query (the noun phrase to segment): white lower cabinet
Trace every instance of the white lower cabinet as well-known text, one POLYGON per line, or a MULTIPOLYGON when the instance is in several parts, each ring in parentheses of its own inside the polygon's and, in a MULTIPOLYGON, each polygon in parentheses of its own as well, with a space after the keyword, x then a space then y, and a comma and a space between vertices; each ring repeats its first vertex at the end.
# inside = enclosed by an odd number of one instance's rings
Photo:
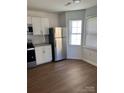
POLYGON ((41 46, 35 47, 36 59, 36 64, 38 65, 49 62, 52 60, 52 54, 51 49, 51 45, 46 45, 48 46, 41 46))

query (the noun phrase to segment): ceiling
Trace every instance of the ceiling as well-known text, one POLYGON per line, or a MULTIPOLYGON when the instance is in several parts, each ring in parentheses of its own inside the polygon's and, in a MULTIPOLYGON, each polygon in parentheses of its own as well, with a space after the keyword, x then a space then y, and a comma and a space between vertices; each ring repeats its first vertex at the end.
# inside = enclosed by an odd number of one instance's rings
POLYGON ((68 2, 72 2, 74 0, 27 0, 27 8, 30 10, 40 10, 52 12, 59 12, 66 11, 79 10, 84 9, 97 5, 97 0, 81 0, 81 2, 77 4, 73 3, 67 6, 64 5, 68 3, 68 2))

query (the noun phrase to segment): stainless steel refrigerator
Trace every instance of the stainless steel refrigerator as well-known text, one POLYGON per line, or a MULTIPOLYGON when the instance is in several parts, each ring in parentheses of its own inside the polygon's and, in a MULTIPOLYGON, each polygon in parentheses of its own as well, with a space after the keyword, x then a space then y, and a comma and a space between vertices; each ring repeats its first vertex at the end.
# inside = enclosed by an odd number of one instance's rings
POLYGON ((55 28, 50 28, 49 31, 49 42, 52 46, 52 57, 53 61, 57 61, 62 60, 66 58, 66 38, 64 34, 65 33, 64 30, 65 32, 64 28, 60 27, 53 27, 55 28))

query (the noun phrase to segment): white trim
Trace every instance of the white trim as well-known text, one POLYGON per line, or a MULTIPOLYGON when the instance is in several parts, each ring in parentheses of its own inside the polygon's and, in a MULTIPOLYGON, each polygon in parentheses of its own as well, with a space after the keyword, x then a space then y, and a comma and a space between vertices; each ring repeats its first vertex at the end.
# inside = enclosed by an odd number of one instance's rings
POLYGON ((83 46, 83 48, 85 48, 95 51, 97 51, 97 48, 96 47, 92 47, 88 46, 90 47, 86 46, 83 46))
POLYGON ((97 17, 96 15, 92 16, 86 16, 86 18, 84 19, 88 20, 86 19, 97 17))
POLYGON ((84 58, 81 59, 84 61, 97 67, 97 63, 84 58))

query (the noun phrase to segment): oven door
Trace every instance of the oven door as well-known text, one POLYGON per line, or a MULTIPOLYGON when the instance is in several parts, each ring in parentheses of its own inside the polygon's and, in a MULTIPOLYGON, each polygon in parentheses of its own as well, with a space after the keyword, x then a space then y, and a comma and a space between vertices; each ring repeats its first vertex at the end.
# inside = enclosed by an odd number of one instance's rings
POLYGON ((32 50, 30 49, 28 50, 27 51, 27 62, 31 62, 36 61, 35 52, 35 50, 33 48, 32 50))

